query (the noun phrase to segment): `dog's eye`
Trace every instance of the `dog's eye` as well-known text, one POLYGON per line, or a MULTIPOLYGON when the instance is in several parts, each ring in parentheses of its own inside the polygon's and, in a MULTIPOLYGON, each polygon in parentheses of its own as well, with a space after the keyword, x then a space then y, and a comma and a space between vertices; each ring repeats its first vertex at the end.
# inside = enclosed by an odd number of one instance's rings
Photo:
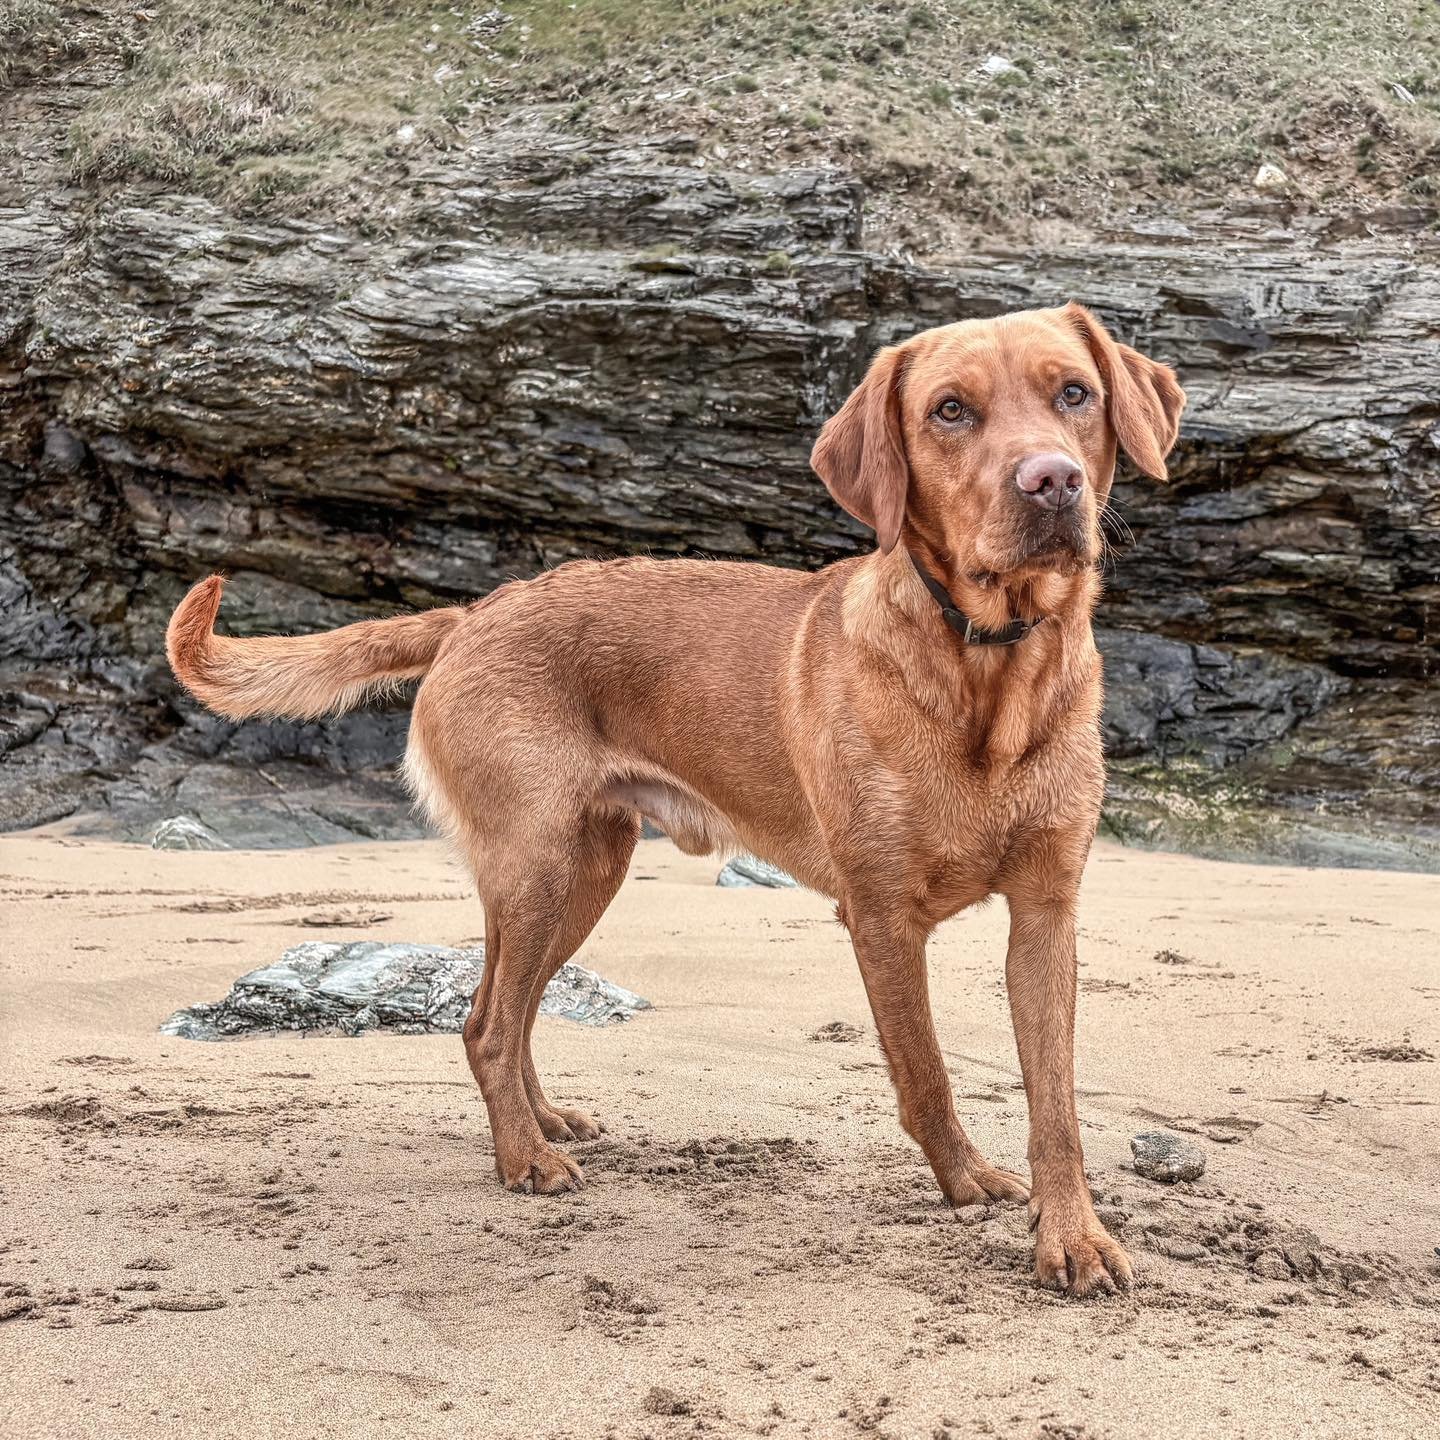
POLYGON ((952 398, 942 403, 935 412, 937 416, 948 423, 954 424, 959 422, 965 418, 966 412, 964 405, 960 402, 952 398))
POLYGON ((1070 408, 1077 408, 1085 402, 1089 397, 1090 392, 1081 384, 1072 382, 1063 387, 1061 394, 1062 403, 1070 408))

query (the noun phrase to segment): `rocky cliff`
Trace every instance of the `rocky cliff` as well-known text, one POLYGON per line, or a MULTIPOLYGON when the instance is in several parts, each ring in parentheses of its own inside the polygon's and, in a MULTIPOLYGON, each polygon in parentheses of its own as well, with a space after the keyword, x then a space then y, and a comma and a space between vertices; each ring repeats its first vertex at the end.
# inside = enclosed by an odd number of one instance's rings
POLYGON ((403 711, 314 726, 228 726, 195 714, 163 667, 162 625, 189 580, 220 567, 235 576, 223 619, 236 631, 301 630, 479 595, 502 579, 576 556, 642 550, 816 566, 866 545, 807 468, 809 442, 879 345, 933 323, 1080 298, 1126 339, 1178 368, 1191 401, 1169 486, 1122 477, 1102 621, 1108 680, 1107 738, 1116 767, 1108 825, 1127 840, 1303 859, 1432 866, 1440 855, 1440 731, 1433 686, 1437 639, 1428 622, 1440 568, 1440 281, 1426 241, 1301 224, 1276 204, 1043 249, 996 249, 923 264, 866 250, 862 186, 839 169, 758 175, 695 167, 685 135, 604 148, 536 130, 427 170, 408 241, 299 221, 254 221, 192 196, 13 185, 0 219, 0 824, 29 825, 84 811, 119 833, 141 836, 159 815, 189 809, 238 844, 408 833, 387 769, 402 743, 403 711))

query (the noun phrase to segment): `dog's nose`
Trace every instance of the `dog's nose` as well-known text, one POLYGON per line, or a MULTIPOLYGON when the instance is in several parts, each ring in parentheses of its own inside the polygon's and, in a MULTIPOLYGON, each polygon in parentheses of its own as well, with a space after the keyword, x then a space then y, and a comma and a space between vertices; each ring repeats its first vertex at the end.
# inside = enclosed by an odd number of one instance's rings
POLYGON ((1016 484, 1025 497, 1036 504, 1058 511, 1071 505, 1079 498, 1083 485, 1083 471, 1075 461, 1063 453, 1053 452, 1029 456, 1020 462, 1015 475, 1016 484))

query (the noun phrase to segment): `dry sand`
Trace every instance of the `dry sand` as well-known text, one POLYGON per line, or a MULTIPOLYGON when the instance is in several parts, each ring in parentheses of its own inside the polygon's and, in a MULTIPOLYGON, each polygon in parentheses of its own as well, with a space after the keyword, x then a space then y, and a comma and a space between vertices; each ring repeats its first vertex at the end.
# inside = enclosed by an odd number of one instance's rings
MULTIPOLYGON (((852 958, 824 900, 805 893, 715 889, 715 862, 686 859, 660 840, 641 844, 630 880, 580 960, 654 1000, 655 1011, 603 1031, 542 1018, 536 1051, 551 1094, 599 1114, 610 1133, 578 1148, 590 1184, 581 1195, 552 1200, 505 1194, 494 1181, 487 1128, 456 1037, 287 1038, 207 1045, 158 1036, 161 1019, 318 934, 458 943, 481 934, 479 908, 438 844, 254 854, 165 854, 53 835, 1 838, 4 1140, 0 1426, 7 1436, 785 1436, 1390 1437, 1440 1434, 1440 1062, 1440 879, 1415 876, 1254 868, 1097 848, 1082 901, 1080 1105, 1093 1186, 1138 1264, 1133 1295, 1077 1305, 1034 1287, 1022 1212, 953 1216, 899 1125, 852 958), (1159 1124, 1197 1132, 1210 1157, 1204 1181, 1167 1190, 1130 1172, 1128 1136, 1159 1124), (352 907, 392 918, 325 931, 301 926, 303 916, 352 907), (863 1032, 849 1043, 810 1038, 837 1019, 863 1032)), ((1000 903, 944 926, 931 947, 936 1012, 963 1119, 992 1161, 1024 1169, 1025 1113, 1003 994, 1004 908, 1000 903)))

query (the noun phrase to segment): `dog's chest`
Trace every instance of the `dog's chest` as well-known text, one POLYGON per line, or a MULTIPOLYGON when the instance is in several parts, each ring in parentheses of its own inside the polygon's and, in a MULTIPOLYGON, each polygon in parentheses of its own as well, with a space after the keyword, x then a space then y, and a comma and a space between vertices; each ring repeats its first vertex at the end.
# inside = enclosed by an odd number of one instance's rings
POLYGON ((911 778, 906 834, 914 872, 921 877, 921 905, 938 919, 1003 888, 1019 864, 1058 835, 1082 836, 1086 845, 1097 820, 1104 773, 1098 758, 1042 751, 1016 764, 983 766, 951 764, 911 778))

